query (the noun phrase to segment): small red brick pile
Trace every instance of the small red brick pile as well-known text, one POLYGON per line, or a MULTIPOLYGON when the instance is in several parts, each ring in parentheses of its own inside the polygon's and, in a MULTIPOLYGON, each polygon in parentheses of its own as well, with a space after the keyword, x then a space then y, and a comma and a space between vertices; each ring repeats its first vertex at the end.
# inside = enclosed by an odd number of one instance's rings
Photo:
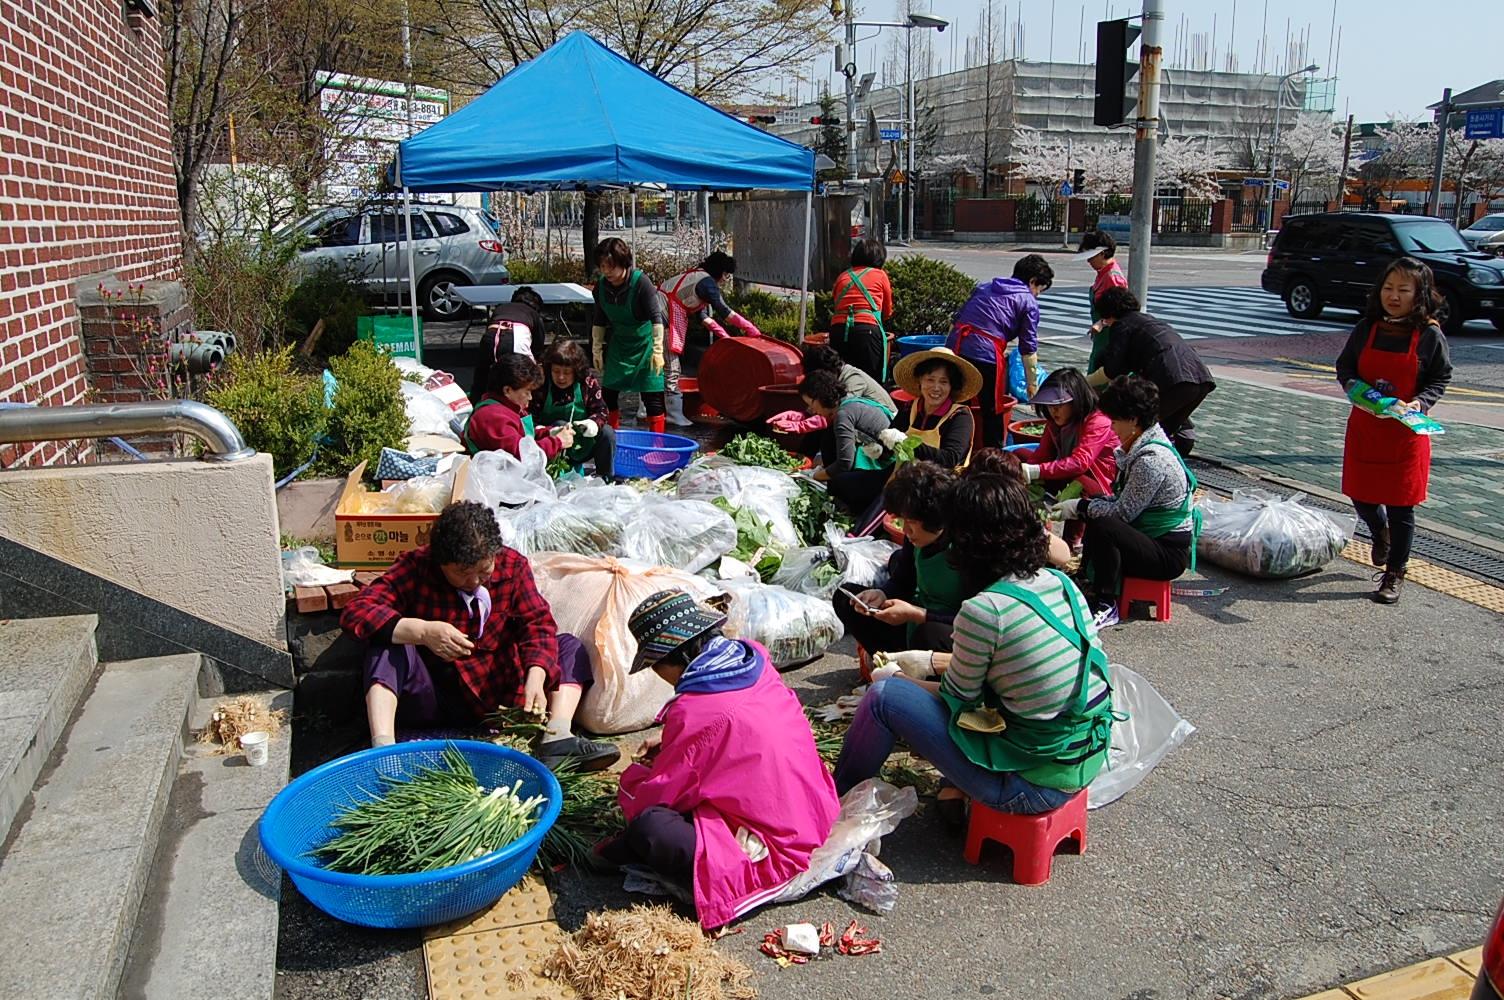
POLYGON ((378 579, 382 574, 377 571, 359 571, 354 574, 354 582, 315 587, 296 586, 288 597, 288 612, 311 614, 331 610, 342 610, 362 588, 378 579))

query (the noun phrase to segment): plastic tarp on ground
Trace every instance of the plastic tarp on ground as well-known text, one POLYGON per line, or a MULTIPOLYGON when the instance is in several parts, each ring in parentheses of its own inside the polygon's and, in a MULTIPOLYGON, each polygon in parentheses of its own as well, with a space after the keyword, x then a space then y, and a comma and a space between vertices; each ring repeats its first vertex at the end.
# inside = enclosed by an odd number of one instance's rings
POLYGON ((534 59, 517 67, 473 102, 399 145, 397 184, 415 192, 573 189, 604 186, 661 185, 677 190, 814 189, 814 152, 760 130, 697 100, 613 52, 583 31, 575 31, 534 59))

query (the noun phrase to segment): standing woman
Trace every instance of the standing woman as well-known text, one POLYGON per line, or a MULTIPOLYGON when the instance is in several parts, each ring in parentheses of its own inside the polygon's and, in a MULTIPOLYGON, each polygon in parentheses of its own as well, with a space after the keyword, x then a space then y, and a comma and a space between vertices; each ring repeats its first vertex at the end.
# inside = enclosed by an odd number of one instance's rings
MULTIPOLYGON (((1453 375, 1447 343, 1434 314, 1440 303, 1430 267, 1408 256, 1391 262, 1370 292, 1365 314, 1352 331, 1336 363, 1337 377, 1345 390, 1358 380, 1398 399, 1403 408, 1427 413, 1442 396, 1453 375)), ((1383 572, 1373 600, 1386 604, 1397 603, 1414 536, 1414 507, 1426 500, 1431 456, 1430 436, 1415 433, 1398 420, 1380 417, 1354 406, 1349 415, 1345 436, 1342 488, 1369 529, 1372 538, 1371 559, 1383 572)))
POLYGON ((885 324, 892 316, 894 305, 893 291, 884 267, 887 252, 879 240, 865 239, 854 242, 851 252, 851 267, 840 275, 834 283, 830 343, 846 362, 860 369, 881 383, 886 380, 888 364, 888 336, 885 324))
POLYGON ((1110 234, 1100 230, 1083 235, 1078 254, 1074 255, 1075 260, 1084 260, 1097 273, 1089 292, 1092 346, 1086 371, 1091 373, 1099 366, 1101 353, 1105 347, 1108 338, 1103 334, 1105 327, 1098 309, 1098 301, 1104 292, 1111 288, 1128 288, 1128 282, 1115 258, 1116 242, 1110 234))
POLYGON ((681 357, 685 347, 691 319, 697 316, 713 337, 724 338, 730 335, 722 324, 731 327, 743 336, 758 337, 762 334, 753 323, 733 310, 725 301, 722 290, 734 277, 735 259, 722 251, 714 251, 698 266, 660 283, 659 287, 666 299, 668 319, 666 385, 668 423, 684 428, 693 424, 683 413, 683 398, 679 391, 681 357))
POLYGON ((611 428, 620 427, 619 395, 623 391, 639 392, 647 413, 648 429, 658 434, 665 431, 665 323, 663 300, 653 282, 640 270, 633 266, 633 251, 622 239, 613 237, 602 240, 594 254, 601 277, 594 289, 595 308, 592 323, 592 339, 595 368, 600 371, 611 428))

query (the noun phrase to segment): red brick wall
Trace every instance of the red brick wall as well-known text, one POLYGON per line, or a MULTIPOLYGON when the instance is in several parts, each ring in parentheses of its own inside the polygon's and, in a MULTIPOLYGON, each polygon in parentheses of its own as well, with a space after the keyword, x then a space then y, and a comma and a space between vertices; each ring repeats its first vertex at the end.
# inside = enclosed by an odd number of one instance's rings
MULTIPOLYGON (((92 384, 81 336, 77 293, 115 271, 115 282, 178 281, 182 250, 158 21, 138 18, 129 25, 119 0, 0 0, 0 400, 55 405, 84 402, 92 384)), ((65 442, 0 446, 0 465, 55 462, 69 450, 65 442)))

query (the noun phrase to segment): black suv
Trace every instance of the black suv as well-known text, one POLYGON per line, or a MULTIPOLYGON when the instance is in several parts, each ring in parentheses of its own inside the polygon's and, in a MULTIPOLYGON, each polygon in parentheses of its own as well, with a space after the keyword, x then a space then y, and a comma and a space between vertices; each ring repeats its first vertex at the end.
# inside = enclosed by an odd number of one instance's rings
POLYGON ((1440 292, 1446 299, 1444 327, 1449 334, 1457 334, 1468 319, 1485 318, 1504 331, 1504 260, 1473 251, 1449 222, 1432 217, 1396 214, 1318 213, 1286 217, 1270 252, 1260 281, 1264 290, 1282 296, 1292 317, 1307 319, 1318 317, 1326 305, 1362 309, 1383 268, 1393 259, 1406 254, 1431 266, 1440 292))

